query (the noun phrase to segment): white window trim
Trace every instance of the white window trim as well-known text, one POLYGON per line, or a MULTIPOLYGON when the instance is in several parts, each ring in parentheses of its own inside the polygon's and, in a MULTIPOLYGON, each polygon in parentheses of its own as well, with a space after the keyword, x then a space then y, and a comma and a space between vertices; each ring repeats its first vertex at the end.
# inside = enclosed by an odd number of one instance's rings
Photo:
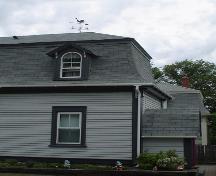
MULTIPOLYGON (((56 140, 56 144, 81 144, 82 128, 81 130, 82 126, 82 112, 58 112, 57 119, 57 127, 56 131, 57 129, 56 135, 57 133, 56 140), (79 129, 80 131, 79 142, 76 143, 72 142, 74 143, 68 142, 59 142, 59 129, 79 129), (75 127, 63 127, 59 128, 60 126, 60 115, 63 114, 70 114, 68 115, 75 114, 79 114, 79 128, 75 127)), ((70 118, 69 119, 70 121, 70 118)))
POLYGON ((82 68, 82 55, 80 53, 76 52, 68 52, 64 54, 63 54, 61 58, 60 71, 60 78, 64 78, 68 79, 73 78, 81 78, 82 68), (77 76, 63 77, 62 75, 63 69, 66 69, 64 68, 63 67, 63 59, 65 55, 70 54, 74 54, 72 53, 78 54, 80 57, 81 61, 80 62, 80 66, 79 71, 80 69, 80 74, 81 75, 77 76))

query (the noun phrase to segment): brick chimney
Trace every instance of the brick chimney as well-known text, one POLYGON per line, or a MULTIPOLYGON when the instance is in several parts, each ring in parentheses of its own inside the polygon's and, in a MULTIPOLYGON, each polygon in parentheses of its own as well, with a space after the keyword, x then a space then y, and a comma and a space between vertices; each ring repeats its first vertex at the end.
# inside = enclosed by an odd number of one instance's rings
POLYGON ((184 75, 181 79, 182 86, 186 88, 189 88, 189 77, 186 75, 184 75))

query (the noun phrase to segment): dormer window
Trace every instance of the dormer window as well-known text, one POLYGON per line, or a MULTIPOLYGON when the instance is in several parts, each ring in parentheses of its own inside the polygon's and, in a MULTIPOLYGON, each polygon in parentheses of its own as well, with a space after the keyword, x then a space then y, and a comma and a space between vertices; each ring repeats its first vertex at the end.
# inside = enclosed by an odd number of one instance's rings
POLYGON ((60 78, 81 78, 82 61, 82 55, 76 52, 67 52, 69 53, 65 53, 61 58, 61 63, 60 78))
POLYGON ((58 81, 76 81, 87 80, 89 76, 90 64, 91 60, 98 57, 90 51, 75 44, 69 42, 52 50, 47 53, 47 55, 53 58, 53 63, 54 67, 53 72, 54 70, 53 80, 58 81))

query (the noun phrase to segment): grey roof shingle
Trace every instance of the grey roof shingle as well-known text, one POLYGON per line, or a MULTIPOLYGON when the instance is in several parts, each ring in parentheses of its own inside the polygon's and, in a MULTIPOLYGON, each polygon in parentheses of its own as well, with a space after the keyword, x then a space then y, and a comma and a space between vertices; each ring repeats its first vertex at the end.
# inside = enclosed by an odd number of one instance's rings
POLYGON ((158 87, 165 92, 171 95, 174 98, 168 101, 167 109, 151 110, 152 109, 146 110, 142 116, 142 136, 148 137, 155 136, 171 136, 175 137, 182 136, 199 136, 200 126, 200 111, 202 115, 209 113, 205 107, 203 103, 203 98, 201 92, 198 90, 192 89, 166 83, 157 83, 157 87, 158 87))
POLYGON ((84 41, 91 40, 97 40, 116 39, 122 39, 126 37, 117 36, 113 35, 103 34, 91 32, 84 32, 82 33, 72 33, 54 34, 50 34, 36 35, 22 36, 18 36, 17 35, 18 39, 14 39, 13 37, 0 37, 0 44, 13 44, 28 43, 47 42, 52 42, 71 41, 79 41, 86 40, 84 41))
POLYGON ((199 124, 199 110, 197 109, 190 109, 185 110, 181 109, 163 109, 159 110, 146 110, 143 115, 142 118, 142 136, 149 136, 147 137, 156 136, 174 136, 172 137, 181 136, 186 136, 184 137, 191 136, 199 136, 200 127, 199 124))
POLYGON ((174 98, 168 102, 168 105, 169 109, 199 109, 200 112, 204 115, 209 113, 207 109, 205 107, 203 101, 202 95, 199 93, 173 93, 171 94, 174 98))
MULTIPOLYGON (((63 85, 68 86, 79 85, 102 84, 111 84, 116 83, 120 84, 137 83, 150 83, 153 81, 152 76, 147 75, 144 79, 136 67, 134 57, 131 49, 131 45, 130 41, 121 40, 123 37, 104 34, 90 33, 77 33, 75 34, 55 34, 32 36, 25 36, 21 37, 17 40, 9 38, 0 38, 0 44, 6 44, 4 45, 0 45, 0 87, 32 86, 61 86, 63 85), (52 50, 65 44, 64 42, 56 43, 52 43, 55 41, 66 41, 64 40, 71 41, 77 45, 90 51, 99 57, 91 60, 91 66, 88 80, 80 81, 52 81, 55 74, 54 63, 54 59, 48 56, 47 53, 52 50), (108 42, 103 39, 117 39, 108 42), (33 42, 46 42, 44 43, 32 43, 33 42), (98 40, 95 42, 90 42, 93 40, 98 40), (28 43, 24 45, 18 43, 28 43), (81 41, 85 40, 85 42, 81 41)), ((150 69, 147 64, 146 69, 150 69)))
POLYGON ((200 91, 195 89, 187 88, 180 86, 174 85, 167 83, 157 83, 157 87, 158 87, 175 98, 171 99, 173 100, 168 101, 168 108, 171 109, 199 109, 202 114, 209 114, 209 112, 205 107, 203 101, 203 97, 200 91))
POLYGON ((200 91, 198 90, 193 89, 189 88, 181 87, 183 86, 174 85, 169 83, 163 82, 160 82, 156 83, 157 86, 158 87, 166 92, 170 93, 174 92, 175 93, 179 92, 177 93, 200 93, 200 91))

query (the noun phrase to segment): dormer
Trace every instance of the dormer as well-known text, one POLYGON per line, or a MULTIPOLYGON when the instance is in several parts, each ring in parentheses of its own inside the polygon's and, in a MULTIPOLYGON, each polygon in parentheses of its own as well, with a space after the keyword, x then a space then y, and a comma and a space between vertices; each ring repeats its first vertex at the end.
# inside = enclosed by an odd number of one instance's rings
POLYGON ((91 58, 93 58, 98 57, 90 51, 75 44, 71 43, 65 43, 65 44, 47 53, 47 54, 55 60, 55 69, 54 80, 65 80, 63 81, 69 80, 67 81, 76 80, 87 80, 88 78, 90 67, 91 58))

